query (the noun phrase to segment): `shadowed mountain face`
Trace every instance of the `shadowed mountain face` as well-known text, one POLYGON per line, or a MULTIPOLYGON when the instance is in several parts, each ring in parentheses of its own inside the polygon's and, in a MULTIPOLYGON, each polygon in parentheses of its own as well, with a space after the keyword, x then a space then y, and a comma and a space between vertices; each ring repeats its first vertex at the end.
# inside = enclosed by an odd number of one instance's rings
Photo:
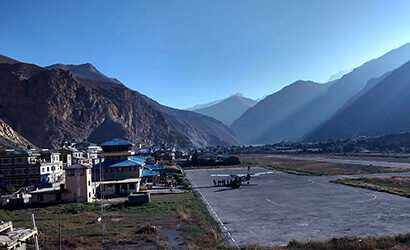
POLYGON ((56 64, 45 67, 48 69, 60 69, 65 71, 69 71, 79 77, 84 78, 92 79, 98 81, 105 82, 109 83, 122 84, 118 79, 112 78, 106 76, 96 69, 92 64, 86 63, 87 64, 76 65, 72 65, 56 64))
MULTIPOLYGON (((190 111, 180 110, 164 106, 151 99, 150 98, 135 91, 135 95, 142 99, 155 110, 160 112, 167 120, 179 133, 181 135, 190 141, 190 145, 197 147, 217 146, 216 145, 222 146, 237 145, 240 144, 231 130, 220 122, 213 118, 195 113, 190 111)), ((88 78, 93 80, 100 81, 101 75, 108 79, 113 79, 107 77, 101 73, 91 65, 84 64, 82 65, 63 65, 58 67, 62 69, 70 72, 80 77, 88 78), (100 74, 95 74, 94 72, 98 72, 100 74), (77 70, 81 67, 81 71, 77 70)), ((100 132, 101 136, 109 136, 108 130, 99 129, 95 132, 104 131, 106 132, 100 132)), ((109 123, 104 123, 104 127, 110 128, 109 123)), ((91 139, 95 138, 93 133, 91 139)), ((116 136, 110 135, 112 138, 116 136)), ((104 81, 110 83, 110 81, 104 81)), ((121 85, 123 84, 118 81, 121 85)))
POLYGON ((188 137, 195 147, 203 147, 215 145, 224 146, 239 145, 239 141, 231 130, 219 121, 213 118, 187 110, 181 110, 172 108, 162 105, 146 96, 138 93, 140 97, 146 101, 150 106, 164 114, 167 118, 181 134, 185 135, 188 137))
MULTIPOLYGON (((355 69, 351 72, 345 75, 340 79, 334 82, 322 95, 305 105, 300 109, 289 116, 279 123, 273 126, 260 136, 252 140, 253 143, 267 143, 276 142, 284 140, 290 140, 295 141, 300 140, 332 116, 354 96, 362 90, 370 79, 380 77, 385 73, 399 67, 410 59, 410 44, 405 44, 399 48, 391 51, 380 57, 370 61, 355 69)), ((268 110, 265 114, 269 115, 268 110)))
POLYGON ((138 97, 137 93, 120 84, 105 83, 77 77, 69 72, 55 69, 50 70, 31 64, 20 63, 8 64, 2 63, 0 67, 0 88, 1 92, 0 107, 0 116, 7 121, 9 126, 39 147, 58 147, 64 139, 74 139, 79 141, 88 140, 99 143, 113 137, 117 137, 135 142, 142 142, 159 144, 166 143, 182 147, 191 146, 190 141, 184 136, 180 134, 164 116, 138 97))
POLYGON ((399 68, 379 78, 368 83, 373 86, 364 93, 362 93, 330 119, 320 126, 306 138, 311 141, 316 140, 364 135, 369 136, 405 132, 410 131, 410 61, 399 68))
POLYGON ((265 133, 268 129, 281 121, 285 118, 325 92, 331 83, 325 84, 320 84, 310 81, 297 81, 277 92, 266 97, 254 106, 250 108, 231 125, 231 127, 236 134, 241 140, 245 144, 253 143, 254 139, 255 138, 265 133))
POLYGON ((240 94, 236 94, 225 99, 215 104, 205 108, 192 110, 197 113, 212 117, 220 121, 228 126, 230 125, 238 118, 248 109, 256 104, 258 102, 248 98, 244 97, 240 94))

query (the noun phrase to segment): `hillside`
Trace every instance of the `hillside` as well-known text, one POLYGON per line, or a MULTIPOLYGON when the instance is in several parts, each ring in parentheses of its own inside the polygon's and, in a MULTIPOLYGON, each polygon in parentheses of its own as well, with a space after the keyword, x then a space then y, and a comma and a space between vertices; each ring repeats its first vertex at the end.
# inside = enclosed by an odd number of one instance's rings
POLYGON ((366 135, 365 136, 383 135, 388 134, 406 132, 410 131, 410 61, 399 68, 393 71, 386 76, 383 76, 373 87, 357 98, 334 116, 319 127, 306 138, 308 140, 320 140, 330 138, 335 138, 366 135))
POLYGON ((22 150, 27 149, 27 146, 32 146, 32 143, 31 143, 22 136, 16 132, 6 123, 1 119, 0 120, 0 150, 8 149, 9 148, 13 149, 22 150))
POLYGON ((332 116, 354 96, 362 90, 370 79, 379 77, 387 72, 395 69, 407 62, 410 58, 410 42, 397 49, 395 49, 378 58, 367 62, 352 71, 333 83, 324 94, 304 106, 299 110, 295 112, 278 124, 270 128, 264 133, 253 140, 253 143, 260 143, 277 142, 283 140, 290 140, 295 141, 303 138, 332 116))
POLYGON ((230 126, 243 143, 248 144, 253 142, 253 139, 266 132, 266 130, 273 126, 289 115, 296 111, 321 94, 324 93, 330 84, 320 84, 310 81, 300 81, 295 82, 275 93, 266 97, 254 106, 250 108, 230 126))
POLYGON ((179 132, 187 137, 195 147, 204 147, 217 145, 222 146, 239 145, 239 141, 232 131, 221 122, 213 118, 187 110, 181 110, 172 108, 162 105, 148 97, 139 93, 137 94, 155 109, 161 112, 173 125, 179 132))
POLYGON ((67 71, 53 69, 49 70, 32 64, 18 63, 14 64, 0 64, 0 84, 1 88, 0 111, 0 117, 7 119, 7 123, 16 131, 36 145, 42 147, 58 147, 64 139, 81 141, 86 140, 98 143, 116 137, 136 142, 161 144, 165 143, 181 147, 192 146, 188 139, 179 133, 165 117, 146 103, 133 91, 122 85, 95 81, 78 77, 67 71))
MULTIPOLYGON (((238 140, 229 128, 213 118, 195 113, 190 111, 176 109, 165 106, 138 92, 134 91, 135 95, 143 100, 155 110, 161 112, 162 114, 178 132, 181 135, 189 140, 189 144, 196 147, 219 146, 227 146, 239 144, 238 140)), ((95 68, 94 66, 86 64, 80 65, 66 65, 58 66, 64 70, 69 71, 75 75, 93 80, 99 81, 101 78, 101 74, 106 79, 113 79, 104 75, 95 68), (79 72, 78 68, 81 68, 80 74, 79 72), (94 72, 99 72, 99 74, 95 74, 94 72)), ((109 81, 105 81, 103 82, 113 83, 109 81)))
POLYGON ((242 94, 237 94, 229 97, 217 103, 207 107, 199 109, 191 110, 197 113, 212 117, 220 121, 226 125, 229 126, 238 118, 248 109, 253 106, 258 102, 256 101, 242 96, 242 94))

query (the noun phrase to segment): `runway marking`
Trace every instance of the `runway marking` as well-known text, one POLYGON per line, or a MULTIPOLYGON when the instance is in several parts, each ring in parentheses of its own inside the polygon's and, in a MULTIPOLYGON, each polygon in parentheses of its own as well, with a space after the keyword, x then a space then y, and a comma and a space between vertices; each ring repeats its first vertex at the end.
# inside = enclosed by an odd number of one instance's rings
MULTIPOLYGON (((315 203, 301 204, 288 204, 290 206, 297 207, 310 206, 321 205, 325 204, 328 205, 347 204, 360 203, 369 202, 374 200, 378 198, 376 195, 368 193, 364 193, 371 196, 373 196, 373 197, 369 199, 352 201, 340 202, 321 203, 313 204, 315 203)), ((280 204, 269 199, 265 199, 269 202, 277 206, 286 205, 286 204, 280 204)))
POLYGON ((226 232, 229 237, 237 248, 239 249, 239 245, 237 244, 235 239, 234 238, 228 230, 224 224, 214 210, 205 197, 199 189, 195 183, 189 175, 188 173, 187 175, 186 175, 189 181, 190 181, 201 196, 202 198, 205 202, 208 207, 209 208, 220 223, 222 227, 226 232))
POLYGON ((277 203, 269 199, 266 199, 267 201, 275 205, 279 206, 280 204, 277 203))

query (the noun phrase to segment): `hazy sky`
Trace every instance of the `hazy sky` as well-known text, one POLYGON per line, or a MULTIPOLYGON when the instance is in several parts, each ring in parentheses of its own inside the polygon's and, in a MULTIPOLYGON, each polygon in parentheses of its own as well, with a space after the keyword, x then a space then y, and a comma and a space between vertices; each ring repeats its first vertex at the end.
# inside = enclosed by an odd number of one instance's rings
POLYGON ((390 50, 410 41, 410 1, 346 0, 303 1, 222 0, 186 1, 171 0, 95 1, 35 1, 1 0, 0 5, 0 53, 22 61, 45 66, 56 63, 75 64, 90 62, 106 75, 118 78, 127 86, 149 96, 165 105, 181 108, 222 98, 241 91, 245 96, 256 98, 272 93, 298 79, 324 81, 338 71, 355 67, 390 50))

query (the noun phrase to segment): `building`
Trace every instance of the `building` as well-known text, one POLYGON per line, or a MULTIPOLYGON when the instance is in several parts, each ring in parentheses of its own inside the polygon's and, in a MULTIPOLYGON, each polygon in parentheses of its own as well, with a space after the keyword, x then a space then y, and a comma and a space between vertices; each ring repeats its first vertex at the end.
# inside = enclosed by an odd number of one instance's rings
MULTIPOLYGON (((105 196, 115 196, 124 195, 139 191, 142 173, 142 168, 145 164, 145 160, 135 157, 135 153, 132 149, 133 144, 129 142, 119 139, 114 139, 112 140, 101 144, 102 152, 99 154, 101 161, 93 167, 92 175, 93 181, 97 183, 98 187, 100 184, 105 196)), ((100 188, 96 190, 99 192, 100 188)))
POLYGON ((35 185, 40 184, 41 177, 40 170, 40 164, 37 158, 37 155, 31 151, 23 152, 17 152, 13 150, 7 150, 0 153, 0 188, 4 188, 8 186, 20 187, 24 186, 35 185))
POLYGON ((54 152, 46 150, 42 150, 38 156, 36 157, 39 159, 40 163, 40 168, 41 182, 51 184, 59 182, 61 182, 64 180, 64 176, 63 163, 60 159, 60 153, 58 152, 54 152))
POLYGON ((62 184, 58 187, 52 188, 46 188, 30 192, 31 196, 31 203, 41 203, 45 204, 48 203, 71 202, 91 202, 95 200, 96 191, 92 181, 91 166, 78 164, 74 164, 66 168, 65 175, 65 179, 66 185, 62 184))

